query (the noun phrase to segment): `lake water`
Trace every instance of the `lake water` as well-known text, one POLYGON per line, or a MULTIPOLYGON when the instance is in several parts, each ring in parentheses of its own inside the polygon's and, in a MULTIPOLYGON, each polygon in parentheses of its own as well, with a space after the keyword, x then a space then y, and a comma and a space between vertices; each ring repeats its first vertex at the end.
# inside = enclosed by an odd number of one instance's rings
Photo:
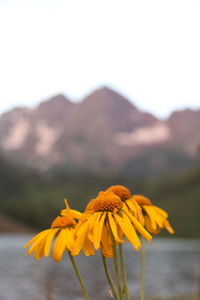
MULTIPOLYGON (((66 299, 79 300, 83 299, 78 283, 75 277, 69 261, 67 255, 64 256, 61 263, 55 263, 51 257, 42 259, 39 261, 34 260, 32 256, 26 256, 23 246, 32 236, 26 235, 2 235, 0 237, 0 300, 62 300, 66 299)), ((158 239, 154 241, 152 246, 146 246, 145 277, 145 287, 146 299, 151 299, 156 298, 163 299, 167 299, 172 297, 193 296, 197 295, 200 284, 200 240, 168 239, 158 239)), ((85 284, 88 288, 91 300, 104 300, 111 299, 108 292, 108 288, 102 267, 100 255, 99 254, 88 258, 82 255, 75 258, 84 279, 85 284)), ((131 247, 127 244, 124 250, 131 293, 136 300, 139 293, 140 254, 133 251, 131 247)))

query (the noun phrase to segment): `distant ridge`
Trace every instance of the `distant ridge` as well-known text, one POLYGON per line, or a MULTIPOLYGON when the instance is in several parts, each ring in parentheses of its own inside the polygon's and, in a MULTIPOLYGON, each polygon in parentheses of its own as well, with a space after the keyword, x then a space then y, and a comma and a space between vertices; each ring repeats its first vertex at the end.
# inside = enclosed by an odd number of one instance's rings
POLYGON ((114 90, 104 86, 87 95, 81 102, 75 104, 62 94, 54 96, 42 102, 34 109, 23 107, 14 109, 0 116, 0 150, 3 155, 20 163, 44 172, 52 170, 67 172, 114 173, 126 172, 126 168, 131 173, 140 173, 138 161, 140 165, 145 161, 144 172, 154 172, 154 167, 150 162, 157 157, 156 173, 169 171, 169 165, 179 168, 187 168, 195 163, 195 158, 200 142, 200 110, 186 110, 175 112, 165 121, 161 121, 151 114, 142 112, 127 99, 114 90), (178 164, 172 162, 177 160, 178 164))

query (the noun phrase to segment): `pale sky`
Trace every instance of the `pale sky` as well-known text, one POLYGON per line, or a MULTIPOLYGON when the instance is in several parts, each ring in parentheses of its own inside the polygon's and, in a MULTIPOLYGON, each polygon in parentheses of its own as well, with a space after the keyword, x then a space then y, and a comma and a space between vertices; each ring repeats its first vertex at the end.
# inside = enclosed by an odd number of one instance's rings
POLYGON ((153 113, 161 117, 166 117, 173 109, 194 108, 200 108, 200 0, 194 0, 70 0, 0 0, 0 113, 19 105, 33 106, 46 98, 58 93, 63 93, 76 102, 81 99, 92 90, 102 85, 108 85, 125 95, 139 108, 153 113))

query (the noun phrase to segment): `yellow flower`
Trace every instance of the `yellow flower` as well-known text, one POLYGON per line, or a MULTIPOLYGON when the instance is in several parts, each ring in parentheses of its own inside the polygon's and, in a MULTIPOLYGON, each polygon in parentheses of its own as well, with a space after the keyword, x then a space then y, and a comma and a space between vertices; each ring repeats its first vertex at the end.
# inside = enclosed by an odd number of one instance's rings
POLYGON ((116 185, 112 186, 111 185, 108 189, 107 187, 107 191, 110 191, 114 193, 118 196, 119 196, 122 201, 124 201, 130 198, 131 198, 132 195, 128 188, 124 187, 126 186, 120 185, 116 185))
POLYGON ((140 241, 136 233, 136 230, 140 232, 147 240, 151 240, 151 236, 143 227, 137 220, 137 219, 126 211, 123 210, 123 203, 120 198, 112 192, 104 191, 105 192, 100 192, 97 198, 91 200, 88 205, 79 222, 75 231, 75 236, 76 236, 74 248, 71 255, 78 255, 82 248, 83 248, 85 255, 94 255, 94 249, 98 249, 101 248, 103 255, 109 257, 113 257, 112 246, 112 236, 116 243, 123 243, 122 237, 125 236, 131 243, 137 251, 140 247, 140 241))
POLYGON ((39 259, 43 256, 48 257, 50 253, 51 245, 55 236, 57 235, 53 248, 53 256, 54 260, 58 262, 60 261, 65 250, 67 250, 71 252, 74 246, 74 233, 76 224, 75 218, 80 218, 81 214, 77 211, 70 209, 66 200, 65 201, 66 205, 66 209, 62 211, 63 216, 58 216, 52 223, 50 228, 43 231, 38 234, 29 241, 24 247, 25 248, 31 245, 31 246, 27 252, 28 255, 34 253, 35 259, 39 259))
POLYGON ((162 209, 156 206, 154 206, 150 200, 142 195, 134 195, 133 198, 142 208, 143 214, 144 216, 145 226, 149 232, 153 234, 157 234, 159 233, 161 228, 165 227, 170 234, 173 234, 174 232, 173 228, 170 225, 169 221, 167 220, 168 218, 168 213, 162 209))
POLYGON ((120 198, 124 203, 125 204, 124 209, 127 210, 136 217, 137 220, 143 225, 144 225, 144 218, 143 216, 141 207, 138 204, 134 199, 129 189, 122 185, 113 185, 115 186, 111 186, 106 190, 109 191, 110 191, 114 193, 118 196, 120 197, 120 198))

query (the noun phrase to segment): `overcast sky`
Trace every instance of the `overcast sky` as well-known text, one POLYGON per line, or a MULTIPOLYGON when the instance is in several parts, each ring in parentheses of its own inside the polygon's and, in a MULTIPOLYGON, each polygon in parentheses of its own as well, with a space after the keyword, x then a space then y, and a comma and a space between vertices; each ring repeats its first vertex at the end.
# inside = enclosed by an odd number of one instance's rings
POLYGON ((0 113, 14 106, 23 105, 35 105, 42 100, 57 93, 63 93, 73 100, 77 101, 94 89, 102 85, 107 85, 116 89, 125 95, 141 109, 152 112, 158 116, 165 117, 173 110, 187 107, 200 108, 200 0, 137 0, 32 0, 0 0, 0 113))

